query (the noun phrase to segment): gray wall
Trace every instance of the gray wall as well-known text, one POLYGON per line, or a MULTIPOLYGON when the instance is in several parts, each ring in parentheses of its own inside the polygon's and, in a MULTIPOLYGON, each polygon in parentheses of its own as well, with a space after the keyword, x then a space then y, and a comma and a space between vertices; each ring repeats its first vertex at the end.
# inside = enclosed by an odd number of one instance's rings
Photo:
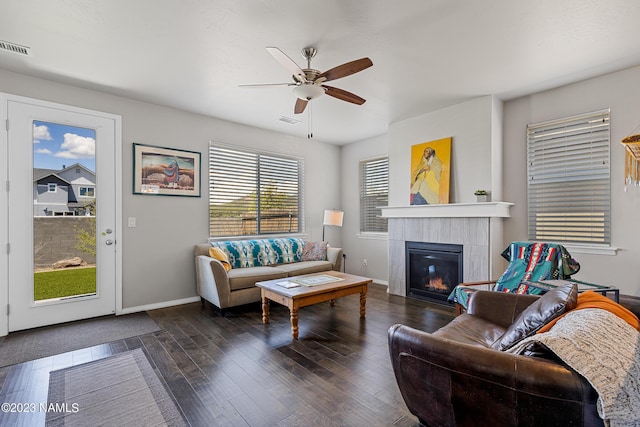
MULTIPOLYGON (((137 217, 137 228, 124 228, 120 245, 123 257, 123 308, 130 308, 182 299, 196 296, 193 244, 205 242, 208 237, 208 200, 207 153, 209 140, 305 157, 305 218, 307 238, 321 240, 323 210, 340 206, 339 192, 341 179, 340 147, 259 129, 200 115, 72 86, 24 76, 0 69, 0 91, 115 114, 122 116, 122 165, 123 223, 126 227, 128 217, 137 217), (202 152, 202 198, 132 195, 132 146, 134 142, 202 152)), ((329 235, 331 244, 339 247, 342 243, 340 233, 333 230, 329 235)))
POLYGON ((52 217, 34 217, 34 267, 39 268, 50 268, 54 262, 78 256, 83 259, 89 264, 95 264, 95 256, 83 252, 75 248, 78 241, 77 238, 79 230, 91 230, 91 222, 96 220, 94 218, 75 216, 60 216, 52 217))
POLYGON ((450 203, 475 202, 474 190, 485 189, 493 193, 492 182, 492 168, 500 165, 492 165, 494 97, 486 96, 437 111, 391 124, 389 132, 390 186, 389 206, 405 206, 409 204, 410 182, 410 164, 411 146, 447 137, 452 137, 451 168, 450 203))
POLYGON ((504 104, 504 126, 500 122, 501 107, 494 97, 489 96, 393 124, 386 135, 340 147, 262 130, 199 115, 40 79, 31 78, 0 70, 0 91, 117 114, 123 116, 123 225, 128 217, 136 217, 138 227, 123 229, 123 304, 125 308, 165 302, 195 296, 195 281, 192 255, 193 245, 207 239, 207 205, 206 154, 209 140, 302 156, 306 159, 305 223, 309 240, 321 240, 323 209, 340 208, 345 211, 344 228, 327 228, 327 237, 331 244, 345 247, 348 271, 366 274, 382 282, 388 281, 386 239, 366 239, 358 236, 359 197, 357 171, 359 160, 389 153, 391 174, 390 205, 407 205, 409 189, 408 179, 410 145, 449 136, 453 137, 451 202, 470 202, 474 200, 473 191, 481 187, 503 195, 502 200, 516 203, 511 209, 512 217, 504 222, 503 243, 526 238, 526 167, 525 124, 604 108, 611 107, 612 211, 613 245, 621 249, 616 256, 573 253, 583 266, 576 279, 617 285, 627 294, 640 295, 640 271, 634 267, 640 256, 640 231, 636 226, 640 204, 640 189, 624 192, 623 177, 624 151, 619 141, 637 128, 640 120, 640 66, 631 69, 510 101, 504 104), (203 194, 201 198, 185 198, 133 195, 131 191, 132 169, 131 146, 134 142, 199 151, 203 154, 203 194), (360 266, 363 258, 369 259, 367 269, 360 266))
MULTIPOLYGON (((491 96, 483 96, 471 101, 459 104, 437 111, 394 123, 390 125, 388 134, 347 145, 342 148, 342 172, 344 179, 342 198, 345 211, 345 225, 343 229, 344 250, 347 255, 347 271, 366 275, 373 278, 378 282, 385 283, 389 280, 388 261, 388 238, 381 239, 358 235, 359 225, 359 196, 358 165, 360 160, 388 154, 390 174, 389 206, 405 206, 409 205, 410 179, 410 154, 412 145, 452 136, 452 154, 450 203, 475 202, 474 190, 481 188, 499 195, 502 191, 502 181, 493 178, 501 175, 501 158, 502 102, 491 96), (367 268, 361 264, 365 257, 368 262, 367 268)), ((492 258, 492 270, 501 272, 506 265, 497 256, 492 258)), ((496 238, 493 234, 501 232, 501 224, 491 222, 492 243, 496 238)), ((497 245, 503 245, 499 239, 497 245)))
POLYGON ((638 133, 640 122, 640 67, 634 68, 509 101, 504 104, 504 189, 505 199, 516 203, 511 211, 512 217, 505 222, 505 241, 527 239, 526 132, 527 124, 608 108, 611 109, 611 219, 612 246, 620 248, 616 256, 590 254, 571 250, 572 255, 581 263, 581 271, 574 277, 579 280, 618 286, 624 294, 640 295, 640 271, 637 267, 640 256, 640 230, 638 226, 640 207, 640 188, 634 188, 624 191, 624 147, 619 142, 634 131, 638 133))
MULTIPOLYGON (((343 175, 349 178, 343 188, 343 204, 349 218, 357 222, 358 188, 353 182, 357 177, 349 172, 357 169, 357 161, 382 154, 386 144, 390 160, 390 205, 408 205, 408 175, 410 145, 448 136, 453 136, 451 203, 473 202, 473 189, 488 188, 492 193, 492 199, 515 203, 510 210, 511 217, 497 224, 492 221, 492 235, 503 249, 511 241, 527 239, 526 124, 607 108, 611 108, 611 170, 612 246, 619 248, 615 256, 589 253, 571 248, 571 253, 582 265, 581 271, 574 277, 579 280, 617 286, 626 294, 640 296, 640 270, 634 267, 640 258, 640 229, 637 225, 640 209, 640 187, 624 190, 624 148, 620 143, 621 139, 640 130, 640 66, 630 69, 501 103, 493 97, 484 97, 432 113, 391 124, 388 135, 343 146, 343 175)), ((367 274, 382 281, 387 280, 389 272, 378 266, 386 262, 384 251, 388 246, 386 241, 366 241, 355 239, 352 225, 344 227, 345 248, 354 265, 353 257, 359 262, 366 257, 369 262, 367 274), (371 268, 373 254, 378 257, 375 270, 371 268)), ((506 263, 495 256, 491 277, 496 278, 506 268, 506 263)), ((494 254, 502 249, 492 248, 494 254)))
POLYGON ((344 215, 342 231, 343 249, 346 256, 346 272, 362 275, 374 278, 376 282, 386 284, 388 280, 388 240, 386 235, 366 234, 360 234, 359 199, 360 186, 359 177, 359 161, 387 155, 388 151, 388 134, 348 145, 342 147, 342 171, 343 181, 341 187, 344 215), (367 259, 367 266, 363 265, 363 259, 367 259))

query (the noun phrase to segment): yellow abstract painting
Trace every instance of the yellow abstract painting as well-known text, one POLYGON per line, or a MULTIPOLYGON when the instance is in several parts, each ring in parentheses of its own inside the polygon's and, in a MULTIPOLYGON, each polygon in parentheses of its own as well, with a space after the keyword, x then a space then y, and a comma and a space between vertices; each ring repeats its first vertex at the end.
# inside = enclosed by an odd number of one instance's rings
POLYGON ((452 137, 442 139, 413 145, 411 149, 411 178, 410 205, 446 204, 449 203, 450 176, 451 162, 451 149, 452 137))

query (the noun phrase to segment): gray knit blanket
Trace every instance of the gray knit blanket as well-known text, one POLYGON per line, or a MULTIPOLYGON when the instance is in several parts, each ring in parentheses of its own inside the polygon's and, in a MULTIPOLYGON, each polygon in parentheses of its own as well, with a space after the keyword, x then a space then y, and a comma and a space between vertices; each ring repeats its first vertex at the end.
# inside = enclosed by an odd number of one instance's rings
POLYGON ((571 311, 558 321, 550 331, 526 338, 508 351, 515 354, 520 354, 530 342, 539 342, 551 350, 569 366, 589 381, 599 396, 597 403, 598 413, 608 427, 623 427, 640 426, 640 334, 626 322, 614 314, 602 309, 582 309, 571 311))

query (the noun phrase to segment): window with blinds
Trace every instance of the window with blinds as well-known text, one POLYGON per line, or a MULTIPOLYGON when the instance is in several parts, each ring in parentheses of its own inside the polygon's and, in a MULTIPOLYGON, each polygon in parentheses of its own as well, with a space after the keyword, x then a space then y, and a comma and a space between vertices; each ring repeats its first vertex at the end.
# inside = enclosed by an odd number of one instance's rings
POLYGON ((269 234, 297 233, 303 231, 302 216, 303 197, 302 184, 304 176, 304 167, 302 159, 275 154, 209 144, 209 212, 211 237, 238 236, 247 236, 269 234))
POLYGON ((528 231, 529 239, 579 244, 602 244, 607 245, 611 243, 610 220, 610 113, 608 109, 601 111, 527 126, 528 168, 528 231))
POLYGON ((389 170, 387 157, 373 159, 360 161, 360 232, 387 232, 387 219, 381 217, 381 206, 388 206, 389 170))

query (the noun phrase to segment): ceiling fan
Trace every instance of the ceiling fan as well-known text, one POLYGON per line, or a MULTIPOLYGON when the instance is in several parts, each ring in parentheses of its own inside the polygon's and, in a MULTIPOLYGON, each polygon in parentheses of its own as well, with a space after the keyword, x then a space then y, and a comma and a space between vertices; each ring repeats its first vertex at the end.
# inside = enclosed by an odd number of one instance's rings
POLYGON ((267 51, 291 74, 293 82, 287 83, 240 85, 242 87, 255 87, 284 85, 289 86, 295 86, 293 92, 297 99, 294 108, 294 114, 300 114, 304 111, 309 101, 325 94, 341 100, 359 105, 363 104, 366 100, 348 91, 323 84, 326 82, 349 76, 372 66, 372 61, 368 58, 363 58, 339 65, 324 72, 311 68, 311 59, 318 53, 314 47, 306 47, 301 50, 302 55, 307 61, 307 68, 302 69, 289 57, 277 47, 266 47, 267 51))

